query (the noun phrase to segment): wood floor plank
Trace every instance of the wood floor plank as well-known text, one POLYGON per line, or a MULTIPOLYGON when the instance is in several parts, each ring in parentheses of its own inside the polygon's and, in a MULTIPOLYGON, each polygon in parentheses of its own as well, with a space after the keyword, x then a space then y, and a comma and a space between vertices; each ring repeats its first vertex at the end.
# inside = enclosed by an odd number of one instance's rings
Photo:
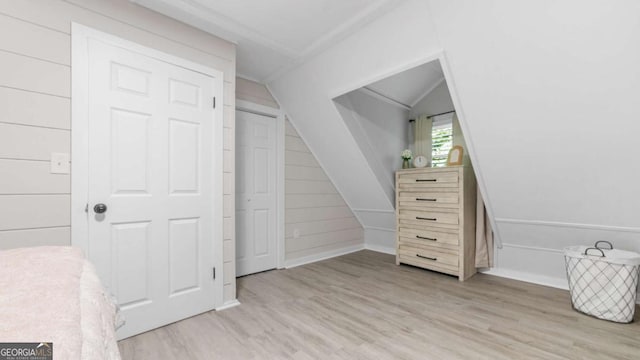
POLYGON ((123 359, 318 359, 600 359, 638 359, 640 354, 640 313, 636 311, 636 322, 624 325, 599 320, 572 311, 568 292, 562 290, 480 274, 462 283, 453 277, 404 265, 396 267, 393 256, 365 250, 339 257, 286 270, 277 270, 238 278, 238 298, 242 305, 224 311, 206 313, 119 342, 123 359))

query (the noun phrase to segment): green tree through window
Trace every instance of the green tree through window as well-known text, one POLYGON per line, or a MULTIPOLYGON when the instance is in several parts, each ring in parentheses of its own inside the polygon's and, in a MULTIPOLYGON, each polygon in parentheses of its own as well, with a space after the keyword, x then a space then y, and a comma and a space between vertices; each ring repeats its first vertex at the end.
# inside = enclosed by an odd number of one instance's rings
POLYGON ((447 158, 449 152, 452 147, 453 143, 452 125, 450 121, 448 123, 438 126, 434 126, 432 133, 432 167, 441 167, 446 166, 447 158))

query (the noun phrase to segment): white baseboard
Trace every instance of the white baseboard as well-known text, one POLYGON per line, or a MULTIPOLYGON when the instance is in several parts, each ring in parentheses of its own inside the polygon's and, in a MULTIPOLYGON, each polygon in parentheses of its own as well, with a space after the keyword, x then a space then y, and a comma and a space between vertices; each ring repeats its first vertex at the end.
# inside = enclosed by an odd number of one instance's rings
POLYGON ((323 252, 299 258, 295 259, 285 260, 285 268, 288 269, 303 265, 336 257, 359 251, 364 249, 364 244, 360 244, 356 245, 333 250, 323 252))
POLYGON ((389 247, 372 244, 365 244, 364 247, 365 249, 373 251, 392 255, 396 255, 396 249, 392 247, 389 247))
MULTIPOLYGON (((564 290, 568 290, 568 284, 566 279, 545 276, 505 269, 493 268, 492 269, 480 271, 481 273, 526 282, 532 283, 564 290)), ((640 305, 640 289, 639 287, 636 303, 640 305)))
POLYGON ((241 305, 241 303, 236 299, 229 301, 220 306, 215 309, 216 311, 220 311, 224 310, 237 306, 241 305))
POLYGON ((480 271, 484 274, 492 275, 500 277, 512 279, 536 284, 566 290, 568 290, 568 285, 566 279, 560 278, 551 277, 529 273, 506 269, 492 268, 488 270, 480 271))

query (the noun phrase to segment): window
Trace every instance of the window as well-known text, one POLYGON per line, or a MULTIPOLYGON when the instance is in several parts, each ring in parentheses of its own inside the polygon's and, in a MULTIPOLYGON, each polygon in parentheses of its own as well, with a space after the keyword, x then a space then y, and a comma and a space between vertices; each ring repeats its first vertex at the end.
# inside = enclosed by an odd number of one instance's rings
POLYGON ((448 154, 453 145, 453 139, 452 116, 448 113, 447 116, 440 116, 433 121, 432 136, 432 167, 442 167, 446 165, 448 154))

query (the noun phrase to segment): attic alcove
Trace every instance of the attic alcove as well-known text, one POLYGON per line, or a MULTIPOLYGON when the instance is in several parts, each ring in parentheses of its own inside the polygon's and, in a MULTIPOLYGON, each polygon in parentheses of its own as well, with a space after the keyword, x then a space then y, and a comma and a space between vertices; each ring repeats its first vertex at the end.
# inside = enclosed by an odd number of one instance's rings
POLYGON ((454 107, 439 60, 434 60, 393 75, 337 97, 333 99, 336 107, 390 202, 394 205, 394 172, 401 168, 402 162, 400 155, 403 149, 412 148, 413 139, 408 121, 422 115, 446 114, 434 119, 434 123, 451 124, 454 107))

